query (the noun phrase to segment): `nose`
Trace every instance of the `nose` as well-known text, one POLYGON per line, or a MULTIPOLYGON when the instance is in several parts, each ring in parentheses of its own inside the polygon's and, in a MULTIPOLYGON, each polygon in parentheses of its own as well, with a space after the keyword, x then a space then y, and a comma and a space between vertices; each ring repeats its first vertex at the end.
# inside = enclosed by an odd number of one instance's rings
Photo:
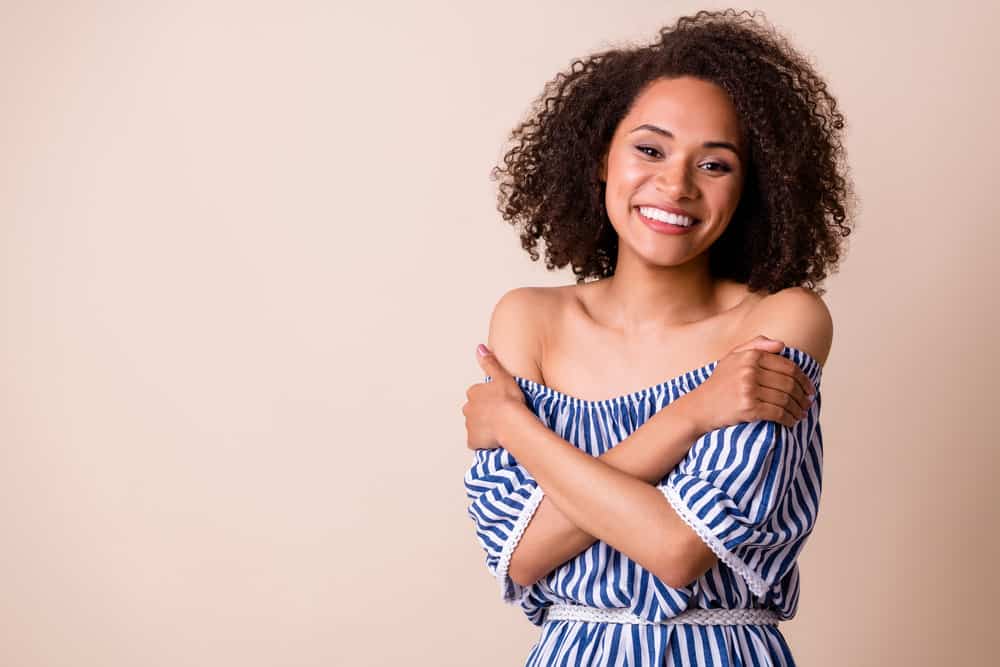
POLYGON ((655 182, 656 189, 672 200, 676 201, 682 198, 691 198, 694 194, 694 185, 686 160, 677 159, 670 161, 666 161, 656 177, 655 182))

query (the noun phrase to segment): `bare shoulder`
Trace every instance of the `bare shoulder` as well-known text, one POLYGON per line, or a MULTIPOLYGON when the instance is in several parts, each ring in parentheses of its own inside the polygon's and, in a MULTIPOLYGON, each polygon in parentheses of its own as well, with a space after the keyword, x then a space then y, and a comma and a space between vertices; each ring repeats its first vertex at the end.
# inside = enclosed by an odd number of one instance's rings
POLYGON ((783 341, 785 345, 803 350, 816 359, 821 366, 825 364, 832 346, 833 332, 832 316, 822 297, 806 287, 789 287, 764 297, 756 304, 746 320, 749 335, 763 335, 783 341))
POLYGON ((494 307, 489 326, 488 345, 502 365, 509 373, 539 382, 544 380, 541 371, 541 358, 546 316, 551 311, 560 295, 557 288, 527 286, 512 289, 503 294, 494 307))

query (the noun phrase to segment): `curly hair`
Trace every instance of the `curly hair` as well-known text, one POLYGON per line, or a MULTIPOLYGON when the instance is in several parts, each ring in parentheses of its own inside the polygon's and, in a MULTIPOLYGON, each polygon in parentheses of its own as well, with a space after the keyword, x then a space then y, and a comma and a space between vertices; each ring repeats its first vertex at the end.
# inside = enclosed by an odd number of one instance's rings
POLYGON ((569 68, 548 82, 533 103, 531 114, 508 135, 515 142, 491 173, 491 180, 499 180, 498 210, 511 225, 520 226, 521 246, 538 261, 537 240, 544 239, 547 270, 571 265, 578 282, 614 275, 619 239, 608 219, 599 167, 617 127, 645 87, 660 78, 690 76, 716 84, 729 94, 747 139, 749 159, 741 198, 725 232, 708 248, 711 275, 746 283, 753 292, 764 287, 771 293, 790 286, 803 286, 824 293, 817 285, 836 267, 856 204, 841 141, 844 119, 826 85, 807 60, 769 25, 756 23, 757 12, 700 11, 660 30, 659 39, 650 45, 608 49, 571 62, 569 68))

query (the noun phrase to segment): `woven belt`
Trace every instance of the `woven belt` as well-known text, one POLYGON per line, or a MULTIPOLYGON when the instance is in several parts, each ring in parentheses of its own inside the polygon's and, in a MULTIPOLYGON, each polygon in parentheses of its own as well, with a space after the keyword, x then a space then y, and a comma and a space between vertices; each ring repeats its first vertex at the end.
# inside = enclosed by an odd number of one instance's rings
POLYGON ((739 608, 733 609, 706 609, 696 608, 686 610, 677 615, 658 622, 641 618, 625 608, 616 608, 608 609, 590 607, 585 605, 555 604, 547 608, 545 621, 556 620, 590 621, 616 623, 651 624, 655 625, 667 624, 722 625, 742 624, 757 625, 763 624, 776 625, 781 621, 778 613, 772 610, 739 608))

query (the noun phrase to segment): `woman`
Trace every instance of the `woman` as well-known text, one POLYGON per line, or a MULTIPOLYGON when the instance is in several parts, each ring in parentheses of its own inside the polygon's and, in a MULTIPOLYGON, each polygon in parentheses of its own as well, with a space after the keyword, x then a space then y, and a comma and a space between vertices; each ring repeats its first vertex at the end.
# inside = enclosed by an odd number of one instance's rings
POLYGON ((507 292, 494 307, 487 343, 478 359, 487 381, 470 386, 463 411, 475 461, 464 479, 477 535, 504 598, 543 629, 525 664, 794 665, 794 660, 777 623, 795 616, 799 592, 797 557, 816 522, 821 486, 820 375, 832 342, 832 320, 816 286, 837 263, 852 201, 839 134, 845 123, 824 83, 802 57, 752 15, 728 11, 681 18, 649 46, 610 50, 576 62, 548 86, 535 115, 515 130, 500 187, 504 218, 522 225, 522 244, 536 260, 535 242, 544 240, 549 268, 571 264, 578 283, 554 288, 524 287, 507 292))

